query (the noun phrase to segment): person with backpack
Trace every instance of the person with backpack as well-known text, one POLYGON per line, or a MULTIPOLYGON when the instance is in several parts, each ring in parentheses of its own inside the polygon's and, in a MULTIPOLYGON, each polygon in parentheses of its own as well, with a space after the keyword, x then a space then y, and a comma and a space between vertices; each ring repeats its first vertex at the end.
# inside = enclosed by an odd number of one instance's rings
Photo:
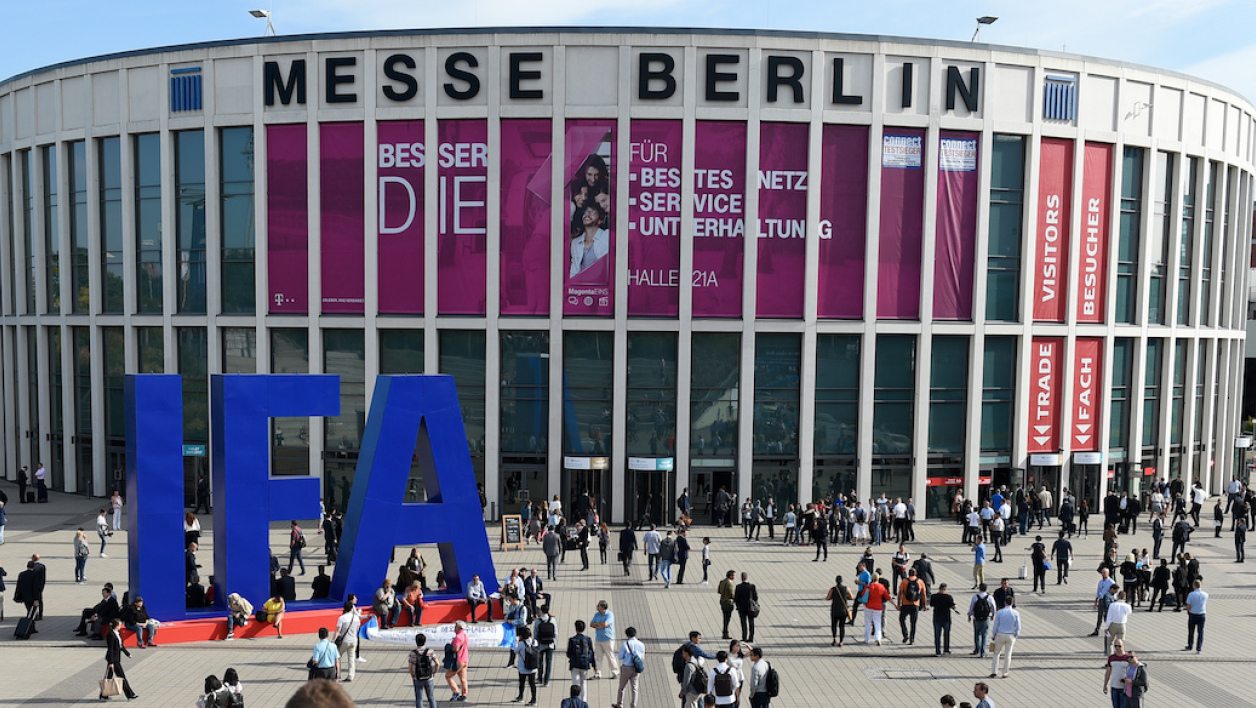
POLYGON ((676 542, 673 536, 673 532, 669 530, 664 538, 660 541, 658 549, 658 557, 657 574, 664 582, 664 587, 669 589, 671 582, 671 567, 676 558, 676 542))
POLYGON ((698 708, 701 704, 703 695, 706 691, 707 677, 707 672, 700 663, 700 659, 694 656, 691 643, 686 643, 678 650, 682 655, 683 662, 681 671, 678 675, 680 690, 678 696, 681 700, 681 708, 698 708))
POLYGON ((926 589, 923 582, 918 578, 915 569, 909 569, 907 578, 901 581, 898 590, 897 608, 900 612, 900 627, 903 637, 903 643, 913 645, 916 632, 919 612, 927 605, 926 589), (907 627, 910 622, 910 633, 907 627))
POLYGON ((547 686, 551 679, 553 658, 556 642, 557 633, 555 619, 550 613, 550 607, 547 603, 540 608, 540 613, 535 622, 534 635, 541 651, 541 665, 539 669, 541 676, 541 686, 547 686))
POLYGON ((749 679, 750 687, 750 708, 770 708, 770 701, 779 695, 779 676, 774 668, 763 659, 763 653, 761 647, 755 647, 751 651, 752 666, 749 679))
POLYGON ((971 654, 978 655, 982 658, 986 657, 987 637, 990 627, 991 619, 996 611, 993 599, 987 593, 987 585, 983 583, 978 586, 978 592, 972 597, 967 615, 969 621, 973 624, 975 648, 971 654))
POLYGON ((301 551, 306 547, 306 540, 301 529, 296 520, 291 521, 290 544, 290 556, 287 570, 291 573, 294 563, 298 564, 301 570, 300 575, 305 575, 305 569, 301 551))
POLYGON ((526 626, 518 629, 518 637, 514 649, 519 680, 518 694, 512 702, 523 702, 525 682, 530 689, 531 696, 527 705, 536 705, 536 676, 541 660, 541 651, 537 642, 533 639, 531 630, 526 626))
POLYGON ((576 634, 568 639, 566 653, 569 663, 573 689, 580 688, 579 692, 572 694, 582 696, 587 682, 588 671, 597 669, 594 648, 591 638, 584 634, 587 624, 582 620, 576 620, 574 626, 576 634))
POLYGON ((707 693, 715 696, 717 706, 732 705, 737 704, 737 694, 741 687, 738 674, 728 662, 728 653, 724 651, 719 651, 716 656, 718 664, 708 675, 707 693))
POLYGON ((426 646, 426 636, 422 632, 415 635, 416 648, 409 653, 408 662, 408 668, 415 692, 415 708, 423 708, 423 697, 426 696, 427 708, 436 708, 436 702, 434 696, 434 679, 438 663, 435 655, 430 648, 426 646))
MULTIPOLYGON (((530 616, 526 604, 513 598, 508 598, 508 607, 505 613, 505 620, 513 625, 516 629, 516 633, 528 627, 530 623, 530 616)), ((513 648, 505 668, 509 668, 515 664, 517 659, 513 648)))

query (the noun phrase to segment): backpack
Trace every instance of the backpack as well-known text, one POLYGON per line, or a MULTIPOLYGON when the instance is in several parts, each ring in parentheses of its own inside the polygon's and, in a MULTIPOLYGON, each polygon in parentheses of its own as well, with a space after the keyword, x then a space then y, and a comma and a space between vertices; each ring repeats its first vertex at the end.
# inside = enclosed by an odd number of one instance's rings
POLYGON ((537 629, 536 639, 540 643, 549 645, 554 643, 556 636, 556 628, 551 618, 540 623, 537 629))
POLYGON ((920 600, 921 596, 919 585, 920 581, 919 580, 913 581, 909 580, 905 590, 905 597, 908 602, 916 603, 920 600))
POLYGON ((575 655, 573 661, 573 668, 583 670, 589 669, 592 665, 593 659, 593 651, 591 641, 586 637, 572 638, 575 643, 575 655))
POLYGON ((539 646, 534 642, 524 644, 523 659, 523 666, 526 671, 535 671, 539 665, 541 651, 539 646))
POLYGON ((435 674, 436 669, 434 656, 425 648, 421 650, 412 650, 412 655, 416 655, 414 664, 415 668, 415 678, 418 680, 430 680, 435 674))
POLYGON ((979 597, 973 611, 973 616, 975 620, 983 621, 989 619, 991 615, 990 601, 986 598, 979 597))
POLYGON ((672 658, 672 670, 677 676, 678 682, 682 680, 686 661, 683 655, 683 650, 688 644, 687 642, 676 649, 672 658))
POLYGON ((714 683, 713 681, 714 693, 717 697, 729 697, 734 695, 734 685, 730 667, 728 671, 722 672, 715 670, 714 683))
POLYGON ((778 672, 769 663, 765 678, 765 690, 770 698, 778 698, 780 690, 780 678, 778 672))
POLYGON ((857 508, 854 514, 856 522, 861 524, 865 522, 866 518, 866 514, 862 508, 857 508))
POLYGON ((452 644, 453 643, 446 643, 444 650, 444 655, 441 667, 447 671, 453 671, 457 669, 457 653, 452 644))
MULTIPOLYGON (((688 688, 690 692, 700 695, 706 693, 708 681, 708 675, 706 670, 699 664, 695 660, 694 665, 694 671, 688 688)), ((683 676, 683 667, 682 669, 682 678, 683 676)))

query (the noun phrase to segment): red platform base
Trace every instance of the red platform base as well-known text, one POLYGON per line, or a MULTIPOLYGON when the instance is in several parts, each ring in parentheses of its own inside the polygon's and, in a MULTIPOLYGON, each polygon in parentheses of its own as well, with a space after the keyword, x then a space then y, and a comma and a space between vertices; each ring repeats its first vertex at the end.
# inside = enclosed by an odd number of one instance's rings
MULTIPOLYGON (((226 639, 227 622, 224 614, 220 616, 168 622, 163 622, 156 637, 157 644, 175 644, 226 639)), ((332 632, 342 611, 338 609, 290 610, 284 614, 283 627, 285 636, 315 634, 324 626, 332 632)), ((444 624, 462 620, 470 621, 470 605, 462 599, 428 601, 422 613, 423 624, 444 624)), ((278 631, 274 625, 251 619, 246 627, 236 627, 235 638, 240 639, 277 637, 278 631)), ((135 634, 124 629, 121 633, 124 645, 130 647, 138 646, 135 634)), ((398 619, 398 626, 408 626, 408 613, 402 612, 398 619)), ((362 609, 363 623, 374 615, 369 607, 362 609)), ((491 601, 498 604, 494 615, 499 618, 504 616, 498 601, 491 601)), ((477 608, 477 615, 484 618, 486 608, 477 608)))

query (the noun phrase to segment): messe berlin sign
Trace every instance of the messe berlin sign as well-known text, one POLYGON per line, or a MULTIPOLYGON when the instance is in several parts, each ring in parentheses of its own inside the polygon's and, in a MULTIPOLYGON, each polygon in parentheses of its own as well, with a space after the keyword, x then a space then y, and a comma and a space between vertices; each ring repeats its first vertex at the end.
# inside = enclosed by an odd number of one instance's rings
MULTIPOLYGON (((449 376, 378 376, 364 432, 329 599, 289 604, 289 610, 340 607, 349 593, 368 599, 388 574, 391 551, 397 545, 436 544, 450 591, 461 598, 465 581, 479 573, 489 593, 498 589, 453 379, 449 376), (412 460, 417 458, 429 501, 422 503, 403 503, 412 460)), ((338 375, 215 375, 211 377, 211 425, 215 607, 208 614, 223 614, 228 593, 238 593, 258 607, 270 594, 270 522, 319 517, 320 484, 318 476, 272 477, 269 470, 270 418, 285 416, 334 416, 341 406, 338 375)), ((126 379, 127 489, 132 524, 129 536, 129 588, 133 597, 142 595, 151 613, 167 621, 206 615, 186 608, 182 522, 184 512, 182 379, 177 375, 127 375, 126 379)))

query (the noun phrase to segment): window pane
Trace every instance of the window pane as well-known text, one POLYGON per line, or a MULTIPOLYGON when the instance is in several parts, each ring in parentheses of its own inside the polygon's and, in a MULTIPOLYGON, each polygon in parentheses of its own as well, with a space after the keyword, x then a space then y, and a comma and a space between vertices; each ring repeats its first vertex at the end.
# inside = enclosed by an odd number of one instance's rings
POLYGON ((571 331, 564 333, 564 368, 565 384, 563 450, 568 453, 606 455, 611 448, 612 392, 613 381, 614 339, 612 332, 571 331))
POLYGON ((454 377, 471 454, 476 457, 482 457, 484 453, 485 399, 486 366, 485 362, 486 336, 484 331, 447 330, 439 333, 439 369, 441 374, 449 374, 454 377))
POLYGON ((380 374, 424 374, 424 330, 400 330, 386 329, 379 330, 380 344, 380 374))
POLYGON ((549 333, 544 331, 501 332, 501 449, 504 454, 544 454, 548 446, 549 398, 549 333))
POLYGON ((672 332, 629 332, 628 337, 628 356, 626 442, 626 454, 637 456, 671 456, 660 451, 664 446, 661 442, 675 437, 676 403, 677 335, 672 332))
MULTIPOLYGON (((693 333, 691 341, 691 390, 690 433, 691 455, 703 454, 732 456, 736 449, 738 418, 740 362, 740 335, 736 333, 693 333), (704 441, 705 448, 699 451, 699 441, 704 441)), ((660 449, 667 449, 667 455, 671 455, 674 440, 661 440, 660 449)))
POLYGON ((223 313, 253 313, 255 309, 254 269, 255 247, 254 190, 254 152, 252 127, 224 128, 220 134, 220 202, 222 249, 221 253, 222 267, 221 300, 223 313))
POLYGON ((874 454, 891 455, 911 455, 913 448, 913 403, 915 380, 915 337, 911 335, 879 335, 877 339, 874 381, 874 406, 872 440, 874 454))
POLYGON ((796 455, 799 411, 799 374, 801 363, 801 336, 797 334, 777 333, 757 335, 755 345, 755 387, 753 419, 754 455, 796 455))
MULTIPOLYGON (((137 264, 137 306, 140 313, 162 313, 162 279, 160 138, 158 134, 145 134, 134 137, 134 173, 137 264)), ((119 258, 117 277, 121 278, 121 263, 119 258)))

